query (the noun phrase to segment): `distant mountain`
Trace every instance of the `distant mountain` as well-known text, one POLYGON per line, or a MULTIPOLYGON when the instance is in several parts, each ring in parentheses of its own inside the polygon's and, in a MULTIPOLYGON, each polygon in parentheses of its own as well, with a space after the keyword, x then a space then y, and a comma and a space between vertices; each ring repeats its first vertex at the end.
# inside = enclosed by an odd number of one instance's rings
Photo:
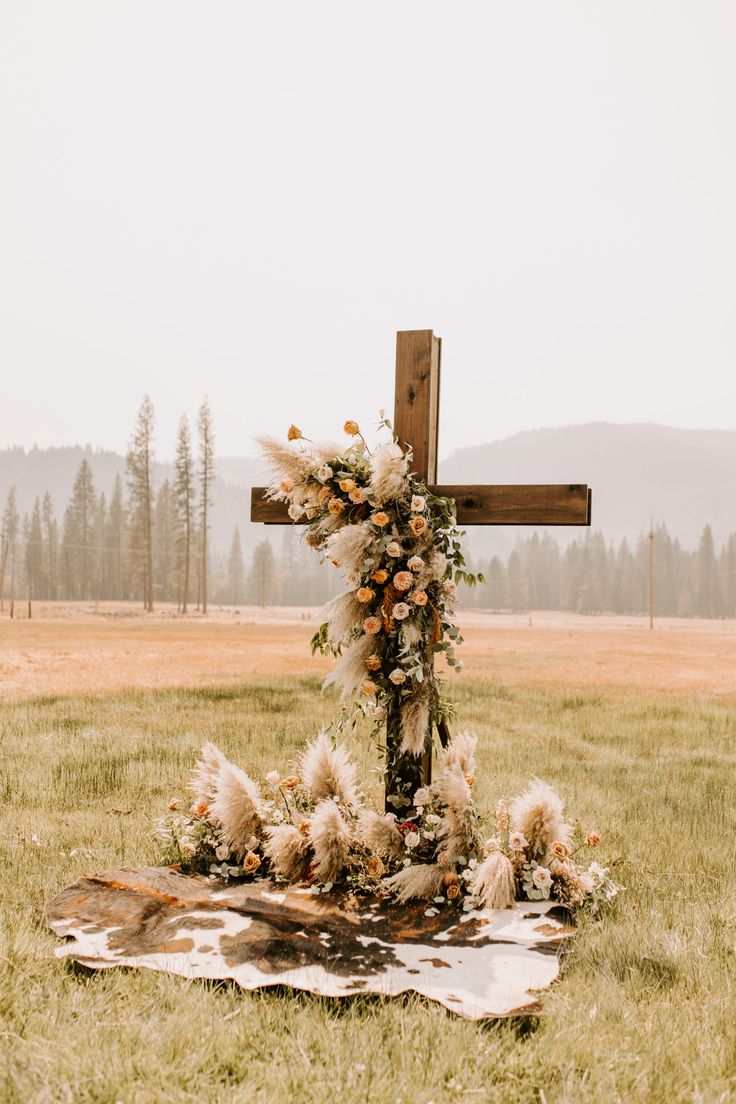
MULTIPOLYGON (((686 546, 694 547, 705 524, 711 523, 717 543, 736 528, 736 431, 678 429, 654 424, 591 424, 527 431, 502 440, 457 451, 439 466, 442 483, 581 482, 593 487, 593 527, 615 541, 634 536, 649 526, 650 517, 661 523, 686 546)), ((514 543, 516 536, 531 529, 470 530, 473 549, 504 550, 514 543)), ((572 538, 581 531, 575 528, 551 530, 561 539, 572 538)))
MULTIPOLYGON (((694 547, 706 522, 712 524, 717 544, 736 527, 736 431, 686 430, 650 424, 621 425, 598 423, 522 432, 503 440, 456 451, 439 466, 442 483, 587 482, 593 487, 593 527, 617 542, 623 537, 635 538, 652 516, 688 547, 694 547)), ((61 520, 82 455, 86 455, 93 469, 96 486, 109 496, 116 474, 125 475, 125 459, 116 453, 77 446, 65 448, 0 449, 0 503, 11 485, 16 484, 20 513, 31 509, 36 494, 51 493, 61 520)), ((235 524, 239 524, 246 554, 264 534, 264 528, 248 523, 250 487, 265 480, 260 463, 254 458, 223 457, 216 460, 217 480, 214 488, 213 547, 221 552, 228 548, 235 524)), ((505 553, 527 529, 506 528, 486 529, 470 529, 472 550, 477 554, 505 553)), ((154 473, 156 483, 173 476, 172 464, 157 464, 154 473)), ((562 541, 581 534, 580 528, 552 530, 562 541)), ((278 542, 277 530, 268 532, 278 542)))

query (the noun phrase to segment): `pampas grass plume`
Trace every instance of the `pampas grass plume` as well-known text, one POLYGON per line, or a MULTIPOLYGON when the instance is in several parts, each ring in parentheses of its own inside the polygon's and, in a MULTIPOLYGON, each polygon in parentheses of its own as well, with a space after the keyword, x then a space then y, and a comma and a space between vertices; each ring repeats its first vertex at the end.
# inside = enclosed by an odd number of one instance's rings
POLYGON ((571 838, 571 827, 564 819, 562 799, 549 785, 538 779, 533 779, 524 792, 513 800, 510 807, 510 817, 511 831, 522 832, 528 842, 530 856, 539 859, 545 859, 552 844, 557 841, 569 846, 571 838))
POLYGON ((320 620, 328 623, 328 633, 330 641, 336 645, 343 642, 351 636, 355 630, 361 627, 364 616, 364 607, 358 602, 355 590, 349 590, 335 597, 324 606, 320 614, 320 620))
POLYGON ((470 732, 463 732, 457 734, 452 738, 444 752, 442 759, 443 766, 451 768, 457 765, 463 774, 474 775, 476 766, 475 757, 477 742, 477 736, 470 732))
POLYGON ((370 851, 374 852, 383 858, 398 858, 404 854, 404 848, 403 839, 397 825, 397 820, 394 814, 380 814, 372 810, 365 810, 360 817, 358 825, 358 834, 360 839, 370 851))
POLYGON ((195 805, 200 804, 209 804, 214 796, 218 777, 221 771, 229 762, 222 752, 209 740, 202 748, 200 758, 195 765, 189 787, 193 795, 195 805))
POLYGON ((403 451, 398 444, 393 442, 379 445, 373 453, 371 460, 372 468, 371 493, 376 502, 380 504, 398 497, 404 489, 404 483, 408 467, 408 461, 403 451))
POLYGON ((336 797, 346 805, 354 807, 359 804, 357 790, 356 769, 344 747, 340 746, 334 747, 327 733, 323 731, 307 746, 301 761, 301 778, 315 802, 328 798, 336 797))
POLYGON ((237 859, 241 859, 246 854, 248 841, 252 836, 261 834, 265 818, 257 785, 243 770, 231 763, 226 761, 218 773, 215 792, 209 807, 210 814, 219 827, 219 834, 222 843, 228 846, 237 859))
POLYGON ((349 861, 351 840, 350 830, 336 803, 329 798, 319 802, 311 816, 309 834, 314 857, 313 864, 315 879, 320 882, 336 882, 349 861))
POLYGON ((495 847, 477 868, 470 887, 471 891, 485 907, 503 909, 512 907, 515 899, 515 884, 513 867, 508 857, 499 849, 495 847))
POLYGON ((292 882, 301 880, 305 875, 309 857, 309 840, 294 826, 289 824, 272 826, 267 829, 267 838, 263 845, 263 852, 269 860, 276 875, 292 882))
POLYGON ((429 900, 436 896, 442 887, 443 877, 447 870, 437 864, 416 864, 405 868, 383 881, 383 885, 394 895, 397 903, 401 904, 420 899, 429 900))
POLYGON ((357 692, 367 676, 366 659, 375 652, 376 644, 374 638, 365 634, 343 651, 331 673, 327 675, 323 681, 323 689, 333 685, 339 688, 343 700, 357 692))
POLYGON ((423 753, 428 736, 430 719, 429 700, 429 690, 427 685, 423 683, 413 695, 405 701, 401 709, 401 739, 400 752, 419 756, 423 753))

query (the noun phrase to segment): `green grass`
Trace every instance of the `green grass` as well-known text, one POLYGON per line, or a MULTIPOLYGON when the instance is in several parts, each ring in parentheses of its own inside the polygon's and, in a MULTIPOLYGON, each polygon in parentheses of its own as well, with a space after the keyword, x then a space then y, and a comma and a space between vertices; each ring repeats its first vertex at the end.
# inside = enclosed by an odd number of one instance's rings
MULTIPOLYGON (((85 872, 157 860, 150 822, 184 786, 197 749, 207 737, 255 771, 285 766, 333 709, 312 680, 276 680, 237 687, 36 701, 3 706, 0 716, 0 889, 3 917, 0 969, 0 1098, 4 1102, 206 1102, 223 1101, 366 1102, 493 1101, 506 1102, 736 1101, 736 925, 734 787, 736 716, 724 707, 681 700, 659 703, 502 688, 465 681, 456 689, 461 724, 480 733, 479 804, 488 804, 538 774, 561 788, 571 812, 604 836, 602 852, 628 890, 602 920, 585 920, 539 1018, 479 1025, 465 1022, 421 999, 385 1000, 366 997, 339 1002, 286 991, 243 993, 233 987, 120 970, 92 973, 53 958, 58 941, 38 919, 44 901, 85 872)), ((372 750, 357 748, 365 779, 375 779, 372 750)))

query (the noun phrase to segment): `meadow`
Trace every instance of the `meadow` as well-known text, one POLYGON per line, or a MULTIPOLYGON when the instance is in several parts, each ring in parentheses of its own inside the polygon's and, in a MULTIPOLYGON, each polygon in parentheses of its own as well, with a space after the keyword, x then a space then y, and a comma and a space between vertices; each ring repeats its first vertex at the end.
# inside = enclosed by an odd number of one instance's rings
MULTIPOLYGON (((572 813, 603 836, 601 855, 627 890, 601 918, 584 917, 540 1016, 479 1024, 462 1021, 420 998, 360 998, 339 1002, 284 990, 244 993, 227 984, 192 982, 152 972, 90 971, 54 958, 58 940, 42 925, 42 904, 84 873, 158 860, 151 822, 183 788, 198 749, 209 738, 256 773, 286 764, 333 711, 315 675, 256 677, 229 685, 22 698, 4 703, 0 713, 0 886, 3 919, 0 952, 0 1099, 9 1102, 95 1102, 355 1102, 425 1104, 452 1101, 529 1102, 736 1101, 736 914, 734 784, 736 716, 726 704, 706 699, 504 684, 470 676, 454 685, 461 724, 480 733, 479 805, 487 807, 537 774, 560 788, 572 813)), ((375 752, 355 738, 366 785, 379 787, 375 752)))

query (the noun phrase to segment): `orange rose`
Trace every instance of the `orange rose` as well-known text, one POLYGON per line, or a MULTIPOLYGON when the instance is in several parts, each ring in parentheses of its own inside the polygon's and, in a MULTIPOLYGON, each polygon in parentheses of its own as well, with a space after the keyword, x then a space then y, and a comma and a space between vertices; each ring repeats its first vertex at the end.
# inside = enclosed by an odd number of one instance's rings
POLYGON ((554 858, 561 862, 565 861, 568 857, 570 852, 567 846, 563 842, 557 841, 552 844, 551 853, 554 858))
POLYGON ((353 420, 347 420, 344 424, 343 428, 345 433, 349 435, 354 436, 358 435, 360 431, 358 423, 353 420))
POLYGON ((371 515, 371 521, 376 525, 381 528, 385 527, 389 523, 390 519, 389 515, 383 511, 379 511, 371 515))
POLYGON ((342 491, 346 493, 356 490, 356 484, 352 478, 344 478, 339 481, 339 486, 342 491))
POLYGON ((261 858, 251 851, 248 851, 243 861, 243 869, 245 873, 253 873, 258 870, 261 865, 261 858))
POLYGON ((361 587, 357 594, 355 596, 359 602, 365 603, 371 601, 371 599, 376 597, 376 592, 369 587, 361 587))
POLYGON ((208 810, 208 804, 205 802, 201 802, 192 808, 192 812, 194 816, 201 818, 207 814, 208 810))
POLYGON ((297 440, 302 438, 302 433, 300 429, 296 426, 292 424, 289 428, 287 436, 289 441, 297 440))
POLYGON ((298 776, 294 775, 291 775, 281 780, 280 784, 281 788, 292 790, 298 787, 300 780, 298 776))
POLYGON ((370 655, 365 662, 366 668, 370 671, 376 671, 380 669, 382 664, 381 658, 378 654, 370 655))
POLYGON ((411 601, 418 606, 426 606, 428 601, 428 595, 422 590, 415 590, 409 597, 410 601, 411 601))
POLYGON ((383 863, 377 855, 371 855, 368 860, 367 865, 367 871, 370 877, 375 878, 379 878, 383 873, 385 868, 383 863))
POLYGON ((384 569, 378 569, 371 577, 373 581, 380 585, 384 584, 387 580, 389 576, 387 571, 384 569))
POLYGON ((345 509, 345 505, 344 501, 336 497, 332 497, 329 502, 328 507, 329 512, 334 515, 340 515, 345 509))
POLYGON ((459 884, 455 883, 448 887, 447 891, 447 895, 448 901, 456 900, 460 894, 460 888, 459 884))
POLYGON ((587 845, 592 848, 597 848, 601 842, 600 835, 596 832, 592 832, 588 834, 586 841, 587 845))
POLYGON ((410 521, 409 526, 415 536, 419 536, 423 534, 427 528, 427 523, 423 516, 416 516, 410 521))
POLYGON ((331 489, 327 486, 323 486, 318 494, 318 502, 323 503, 331 498, 332 494, 331 489))

